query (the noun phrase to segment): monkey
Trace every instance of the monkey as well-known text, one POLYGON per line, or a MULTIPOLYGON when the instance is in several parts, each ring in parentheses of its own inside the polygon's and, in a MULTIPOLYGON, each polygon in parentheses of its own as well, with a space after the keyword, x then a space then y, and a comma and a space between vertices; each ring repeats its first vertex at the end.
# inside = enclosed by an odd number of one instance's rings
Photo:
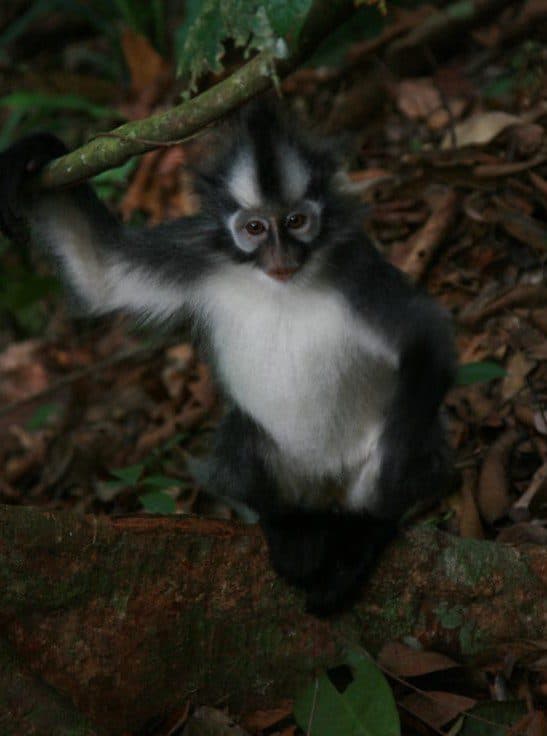
POLYGON ((161 322, 190 318, 229 406, 213 441, 208 487, 213 494, 244 503, 258 513, 274 571, 305 593, 307 611, 325 617, 353 605, 387 544, 396 536, 402 515, 419 499, 439 497, 451 474, 441 403, 454 378, 456 359, 449 316, 382 256, 363 229, 363 206, 341 183, 342 164, 336 146, 299 126, 284 109, 260 100, 244 107, 223 129, 225 142, 196 173, 196 187, 202 205, 198 213, 149 228, 124 226, 106 207, 86 182, 65 190, 40 191, 27 186, 32 175, 68 150, 57 138, 44 132, 22 139, 0 154, 0 228, 14 240, 29 239, 51 253, 68 288, 91 315, 122 311, 161 322))

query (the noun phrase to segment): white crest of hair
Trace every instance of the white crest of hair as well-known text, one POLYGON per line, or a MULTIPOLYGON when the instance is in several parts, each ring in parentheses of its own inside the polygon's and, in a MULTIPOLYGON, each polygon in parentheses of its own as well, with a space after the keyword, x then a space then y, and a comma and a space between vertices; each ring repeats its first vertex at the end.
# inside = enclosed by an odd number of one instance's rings
POLYGON ((274 462, 285 464, 284 476, 304 480, 301 486, 295 481, 292 488, 282 489, 300 501, 314 479, 348 481, 352 486, 347 501, 355 509, 362 508, 373 491, 377 468, 373 466, 367 482, 357 485, 358 478, 377 445, 387 408, 394 391, 397 354, 376 332, 354 314, 341 295, 329 289, 301 282, 280 283, 248 265, 233 265, 205 280, 202 293, 218 374, 228 393, 267 433, 279 449, 274 462))
POLYGON ((301 157, 296 149, 285 142, 279 146, 277 153, 280 166, 282 194, 287 201, 296 203, 304 197, 311 177, 311 172, 308 165, 301 157))
POLYGON ((259 207, 262 202, 262 198, 258 180, 256 166, 254 158, 252 154, 249 150, 243 150, 236 159, 228 174, 227 183, 228 190, 241 207, 245 209, 251 209, 259 207))

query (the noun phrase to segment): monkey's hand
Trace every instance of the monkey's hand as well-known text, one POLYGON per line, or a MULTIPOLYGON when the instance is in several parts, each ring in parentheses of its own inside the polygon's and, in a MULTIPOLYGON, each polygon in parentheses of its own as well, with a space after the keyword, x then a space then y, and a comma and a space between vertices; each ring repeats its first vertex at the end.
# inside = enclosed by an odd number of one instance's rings
POLYGON ((25 195, 24 188, 29 179, 52 160, 65 154, 68 149, 58 138, 51 134, 43 133, 26 137, 18 141, 0 154, 0 229, 9 237, 16 240, 26 239, 25 195))

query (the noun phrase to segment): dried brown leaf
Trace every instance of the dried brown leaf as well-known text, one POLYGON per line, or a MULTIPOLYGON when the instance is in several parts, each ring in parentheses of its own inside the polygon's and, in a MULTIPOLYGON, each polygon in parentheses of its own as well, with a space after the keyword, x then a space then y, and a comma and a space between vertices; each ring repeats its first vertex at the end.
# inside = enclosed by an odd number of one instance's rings
POLYGON ((539 221, 525 214, 500 206, 496 213, 496 219, 509 234, 521 242, 534 248, 541 253, 547 252, 547 228, 542 225, 539 221))
POLYGON ((2 403, 8 403, 42 391, 47 387, 49 382, 47 372, 38 355, 39 351, 43 345, 43 341, 35 340, 28 340, 23 342, 15 343, 7 347, 0 355, 0 399, 2 403))
POLYGON ((291 715, 293 711, 293 701, 286 700, 276 708, 265 710, 259 710, 244 716, 242 720, 242 724, 244 728, 253 733, 267 729, 271 729, 276 724, 291 715))
POLYGON ((426 693, 413 693, 404 697, 399 703, 404 709, 410 712, 420 720, 434 728, 439 729, 461 714, 472 708, 477 703, 474 699, 452 693, 439 691, 430 691, 426 693))
POLYGON ((121 35, 121 45, 130 74, 132 88, 138 95, 157 80, 165 68, 166 63, 152 46, 147 38, 132 29, 125 27, 121 35))
POLYGON ((509 127, 523 123, 521 119, 517 116, 500 111, 489 111, 475 114, 455 126, 452 131, 448 131, 443 140, 441 146, 442 149, 449 149, 455 147, 461 147, 473 145, 483 145, 488 143, 509 127), (453 136, 455 136, 455 145, 454 140, 453 136))
POLYGON ((459 530, 461 538, 467 538, 480 539, 484 538, 484 532, 480 516, 476 499, 477 475, 475 468, 465 468, 462 474, 462 484, 460 492, 461 500, 459 519, 459 530))
POLYGON ((401 112, 411 120, 424 119, 443 106, 440 94, 430 77, 422 78, 406 79, 400 82, 397 88, 396 99, 397 104, 401 112))
POLYGON ((545 491, 547 487, 547 462, 546 462, 536 470, 527 489, 513 505, 511 512, 511 517, 518 521, 523 516, 523 512, 527 512, 537 493, 545 491))
POLYGON ((530 373, 535 366, 535 362, 528 359, 522 351, 518 351, 511 356, 508 361, 506 366, 507 374, 503 379, 501 389, 501 396, 505 402, 515 396, 518 392, 522 390, 525 385, 526 376, 530 373))
POLYGON ((418 651, 400 642, 388 642, 382 648, 378 656, 378 663, 381 668, 400 677, 416 677, 433 672, 442 671, 460 666, 456 661, 440 653, 428 651, 418 651))
POLYGON ((543 284, 534 284, 524 283, 516 286, 507 291, 501 296, 490 301, 486 304, 472 304, 460 314, 459 320, 462 324, 473 326, 483 320, 494 316, 503 311, 525 306, 534 307, 536 306, 543 307, 547 301, 547 287, 543 284))
POLYGON ((453 98, 448 101, 447 106, 437 110, 430 114, 427 119, 427 124, 430 129, 436 131, 440 130, 448 126, 454 120, 460 118, 467 106, 467 100, 460 98, 453 98))
POLYGON ((166 352, 167 362, 161 373, 162 381, 168 393, 171 398, 177 400, 181 398, 187 384, 189 372, 193 365, 195 360, 195 350, 190 344, 186 343, 171 348, 166 352))
POLYGON ((504 432, 488 450, 480 472, 477 499, 479 508, 482 516, 487 522, 492 523, 503 516, 507 511, 511 502, 509 490, 509 482, 507 467, 511 452, 519 437, 519 432, 513 428, 504 432))

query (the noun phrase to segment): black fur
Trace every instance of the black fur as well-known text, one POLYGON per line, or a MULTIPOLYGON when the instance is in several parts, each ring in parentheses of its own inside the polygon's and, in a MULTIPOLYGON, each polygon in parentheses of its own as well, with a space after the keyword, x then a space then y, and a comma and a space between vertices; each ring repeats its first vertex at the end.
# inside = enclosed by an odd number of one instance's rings
POLYGON ((276 482, 263 459, 269 451, 269 439, 255 423, 238 409, 232 409, 223 420, 217 432, 208 484, 209 490, 218 495, 245 501, 260 513, 260 522, 268 542, 271 562, 277 573, 291 584, 306 590, 306 610, 319 616, 326 616, 348 607, 357 600, 362 586, 384 548, 396 536, 397 524, 394 520, 376 518, 366 513, 347 513, 334 506, 330 510, 297 509, 280 503, 276 482))

